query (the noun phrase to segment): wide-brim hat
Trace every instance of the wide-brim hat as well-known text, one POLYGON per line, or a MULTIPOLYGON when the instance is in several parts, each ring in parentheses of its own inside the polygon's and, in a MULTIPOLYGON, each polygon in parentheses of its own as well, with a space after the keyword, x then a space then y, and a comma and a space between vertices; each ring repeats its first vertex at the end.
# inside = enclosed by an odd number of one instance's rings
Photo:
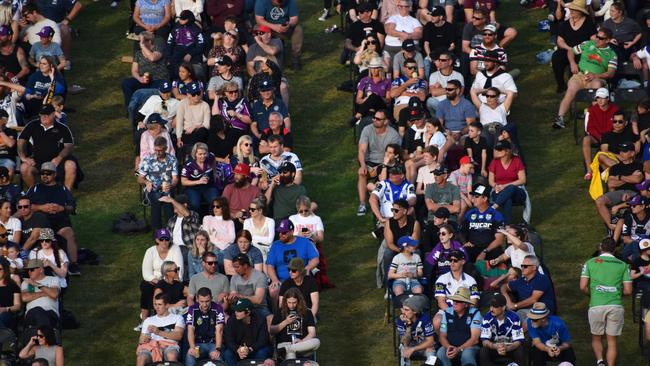
POLYGON ((529 319, 534 320, 541 319, 547 317, 550 313, 549 309, 548 308, 545 303, 540 302, 536 302, 533 306, 527 316, 529 319))
POLYGON ((589 15, 589 13, 584 5, 582 5, 580 4, 584 2, 577 1, 573 1, 565 5, 565 8, 578 11, 586 15, 589 15))
POLYGON ((456 292, 456 293, 448 298, 450 300, 459 302, 472 303, 472 301, 470 298, 470 292, 468 288, 464 287, 460 287, 456 292))

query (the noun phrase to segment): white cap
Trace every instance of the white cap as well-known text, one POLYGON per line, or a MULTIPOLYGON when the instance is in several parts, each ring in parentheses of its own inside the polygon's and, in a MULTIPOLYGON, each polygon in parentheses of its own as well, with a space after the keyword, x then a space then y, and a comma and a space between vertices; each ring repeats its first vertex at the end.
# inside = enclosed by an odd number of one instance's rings
POLYGON ((642 251, 647 249, 650 248, 650 239, 642 239, 639 243, 639 250, 642 251))
POLYGON ((609 98, 609 92, 607 88, 600 88, 596 90, 595 98, 609 98))

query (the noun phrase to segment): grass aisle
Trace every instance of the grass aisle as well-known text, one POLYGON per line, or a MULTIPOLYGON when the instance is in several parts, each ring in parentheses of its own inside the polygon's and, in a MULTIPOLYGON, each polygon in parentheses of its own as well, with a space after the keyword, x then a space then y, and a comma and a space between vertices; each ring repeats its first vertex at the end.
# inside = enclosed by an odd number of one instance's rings
MULTIPOLYGON (((138 190, 132 171, 131 129, 125 116, 119 81, 129 73, 129 65, 121 64, 118 57, 129 54, 131 44, 124 37, 128 4, 122 2, 118 11, 109 9, 107 2, 88 2, 75 25, 81 32, 75 43, 71 82, 85 86, 88 91, 70 99, 70 106, 78 110, 70 119, 78 146, 76 154, 80 157, 87 179, 76 193, 79 210, 74 222, 81 246, 92 248, 102 255, 102 265, 83 268, 83 276, 73 278, 65 302, 82 323, 82 328, 63 333, 67 363, 74 366, 95 365, 99 359, 110 365, 132 365, 138 335, 131 330, 137 321, 141 259, 151 242, 146 235, 128 237, 112 235, 109 225, 119 213, 128 210, 139 213, 138 190)), ((374 287, 376 244, 370 236, 370 217, 356 217, 356 150, 350 129, 344 125, 350 114, 350 94, 336 91, 336 86, 347 77, 347 70, 337 63, 342 41, 340 34, 325 34, 322 29, 338 21, 338 16, 325 23, 316 21, 321 3, 301 1, 301 13, 306 33, 304 69, 299 73, 286 72, 290 82, 292 118, 296 134, 296 149, 305 166, 305 183, 311 198, 317 201, 326 226, 326 249, 330 265, 330 274, 337 288, 323 294, 319 336, 324 344, 318 354, 322 365, 389 365, 394 364, 391 346, 391 329, 383 324, 383 293, 374 287)), ((593 205, 586 194, 579 150, 573 143, 570 131, 553 131, 548 125, 560 98, 555 94, 550 67, 535 64, 534 54, 549 47, 548 34, 536 33, 536 22, 546 16, 544 11, 521 11, 515 3, 504 3, 498 19, 521 30, 519 37, 508 49, 511 65, 523 71, 517 82, 520 93, 511 116, 518 124, 529 167, 529 189, 533 202, 533 222, 544 238, 546 254, 558 288, 561 315, 570 325, 580 365, 593 364, 586 317, 587 299, 578 290, 579 269, 604 233, 595 216, 593 205)), ((620 343, 620 363, 639 364, 640 358, 636 343, 636 329, 628 310, 623 339, 620 343)))

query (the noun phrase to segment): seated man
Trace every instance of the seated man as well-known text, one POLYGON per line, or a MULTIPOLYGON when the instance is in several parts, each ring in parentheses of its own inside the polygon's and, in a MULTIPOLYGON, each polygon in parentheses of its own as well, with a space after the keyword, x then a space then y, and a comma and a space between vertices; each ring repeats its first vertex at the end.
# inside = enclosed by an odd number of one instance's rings
POLYGON ((425 201, 428 212, 428 220, 433 222, 434 214, 439 208, 446 208, 450 214, 449 219, 453 221, 457 221, 457 215, 460 211, 460 188, 452 184, 447 181, 448 176, 447 169, 443 166, 433 170, 435 183, 427 185, 425 192, 425 201))
POLYGON ((267 26, 273 33, 273 35, 282 39, 291 39, 292 67, 295 71, 301 69, 300 58, 302 53, 303 39, 303 27, 299 24, 298 6, 296 0, 281 1, 275 0, 263 0, 255 2, 255 23, 259 26, 267 26))
POLYGON ((272 319, 272 315, 267 304, 267 295, 268 281, 264 273, 255 269, 251 263, 250 258, 245 253, 240 253, 232 259, 232 266, 235 272, 230 281, 230 292, 227 299, 232 303, 239 299, 247 298, 254 304, 254 309, 261 318, 266 318, 269 327, 272 319))
POLYGON ((203 271, 196 274, 191 277, 189 282, 187 302, 191 307, 195 302, 195 296, 201 288, 205 287, 211 290, 212 297, 212 301, 222 305, 226 305, 226 300, 229 290, 229 281, 227 277, 217 271, 217 254, 206 250, 202 256, 202 263, 203 271))
POLYGON ((465 287, 460 287, 453 296, 450 296, 450 300, 453 301, 453 306, 447 308, 442 315, 442 320, 440 328, 440 340, 441 346, 437 352, 437 356, 440 360, 443 366, 452 366, 452 360, 458 357, 462 366, 476 365, 476 361, 479 350, 478 344, 481 331, 481 315, 479 311, 473 307, 473 302, 470 298, 470 290, 465 287))
POLYGON ((50 105, 43 105, 39 112, 40 120, 29 122, 18 137, 17 151, 22 163, 20 169, 22 179, 29 188, 35 183, 35 177, 38 172, 38 168, 45 162, 52 162, 60 176, 64 181, 68 190, 72 190, 77 177, 77 165, 74 158, 71 154, 74 146, 73 136, 69 128, 65 125, 55 121, 55 109, 50 105), (28 143, 31 144, 31 155, 28 156, 28 143))
POLYGON ((372 211, 376 218, 384 226, 393 215, 392 209, 393 203, 400 199, 405 199, 410 206, 408 210, 411 214, 416 201, 415 187, 404 178, 404 168, 400 165, 396 165, 388 170, 389 178, 376 184, 374 189, 371 193, 369 201, 372 211))
MULTIPOLYGON (((288 108, 281 98, 277 97, 274 91, 276 89, 270 79, 266 79, 261 81, 259 86, 260 98, 252 103, 251 113, 251 117, 253 121, 251 125, 251 131, 258 139, 262 137, 262 132, 270 127, 269 123, 271 113, 280 113, 280 121, 287 130, 291 131, 291 120, 289 114, 288 108)), ((260 154, 265 154, 269 151, 260 151, 260 154)), ((289 144, 288 148, 292 148, 293 144, 289 144)))
POLYGON ((453 139, 458 142, 461 136, 467 129, 469 124, 476 121, 478 115, 476 110, 472 103, 463 96, 463 84, 458 80, 448 80, 446 89, 446 99, 442 101, 437 105, 436 116, 444 125, 447 130, 451 131, 453 139))
POLYGON ((265 196, 268 203, 272 205, 273 215, 273 219, 277 221, 297 213, 296 205, 295 203, 300 196, 306 196, 307 194, 305 187, 295 182, 297 174, 295 165, 291 162, 285 161, 278 169, 278 174, 272 180, 270 185, 266 191, 265 196))
POLYGON ((266 154, 270 152, 268 145, 268 138, 272 135, 278 135, 283 137, 283 145, 284 151, 292 152, 294 146, 293 141, 293 134, 284 122, 289 121, 289 118, 284 118, 282 114, 276 111, 269 113, 267 125, 269 126, 260 131, 259 137, 259 154, 266 154))
POLYGON ((266 321, 255 312, 253 310, 254 306, 249 299, 244 298, 238 300, 232 307, 234 315, 229 317, 226 324, 224 332, 224 338, 226 347, 224 351, 224 359, 227 366, 235 366, 240 360, 251 359, 265 359, 271 355, 270 339, 266 321))
POLYGON ((393 79, 397 79, 402 75, 412 76, 413 71, 417 72, 418 78, 425 79, 424 66, 424 60, 422 54, 418 50, 416 42, 412 39, 407 39, 402 42, 401 50, 392 57, 392 71, 393 79), (409 70, 409 73, 404 73, 402 66, 407 59, 411 59, 415 61, 417 65, 417 70, 409 70))
POLYGON ((607 185, 610 191, 602 195, 595 200, 596 207, 601 218, 610 230, 614 231, 616 227, 612 220, 610 208, 623 202, 637 194, 635 185, 642 182, 644 177, 642 164, 635 161, 635 145, 629 142, 625 142, 618 145, 618 152, 617 157, 620 161, 610 168, 607 181, 607 185))
POLYGON ((555 313, 555 295, 553 286, 548 276, 538 271, 539 263, 538 258, 533 255, 527 255, 522 262, 521 267, 522 274, 520 278, 503 285, 501 288, 501 294, 506 298, 507 304, 507 308, 516 312, 522 320, 526 319, 533 305, 538 302, 543 302, 551 313, 555 313))
POLYGON ((222 196, 228 200, 230 209, 231 217, 237 218, 242 221, 246 218, 244 214, 249 208, 250 204, 255 198, 260 196, 261 194, 259 187, 251 184, 250 173, 250 168, 248 164, 240 163, 235 166, 233 171, 234 175, 234 181, 226 186, 223 192, 222 196))
POLYGON ((504 362, 513 362, 519 365, 525 365, 525 354, 524 335, 519 316, 514 312, 506 308, 506 300, 504 296, 500 294, 496 294, 490 303, 490 311, 486 313, 483 319, 481 329, 481 339, 483 346, 480 352, 480 362, 482 366, 490 366, 498 364, 494 361, 499 360, 500 364, 504 362))
POLYGON ((477 72, 485 70, 485 66, 483 62, 483 58, 487 52, 492 52, 491 56, 497 56, 498 63, 500 64, 500 69, 505 70, 505 65, 507 62, 507 55, 504 49, 500 47, 496 41, 497 37, 496 32, 496 26, 492 24, 487 24, 484 28, 482 33, 483 37, 482 42, 478 45, 473 47, 470 53, 470 71, 472 75, 476 75, 477 72))
POLYGON ((32 204, 32 211, 45 213, 49 223, 54 232, 62 236, 66 241, 66 252, 70 260, 70 265, 68 271, 70 275, 80 275, 79 265, 77 263, 77 247, 75 234, 71 226, 70 215, 75 213, 76 207, 76 203, 72 196, 71 192, 63 185, 56 182, 56 172, 57 168, 53 162, 46 162, 41 165, 41 182, 34 185, 27 191, 26 195, 30 200, 32 204))
POLYGON ((49 326, 54 328, 58 326, 59 318, 59 311, 58 298, 60 290, 58 277, 45 275, 43 262, 39 259, 30 259, 25 267, 28 272, 28 278, 21 283, 21 301, 26 304, 25 315, 25 325, 30 326, 49 326))
POLYGON ((486 184, 475 183, 470 194, 474 207, 466 212, 462 223, 461 230, 466 241, 464 246, 469 255, 469 259, 473 262, 477 259, 493 259, 498 257, 503 254, 503 250, 501 246, 504 240, 504 235, 497 230, 504 227, 504 219, 500 212, 489 205, 490 189, 486 184))
POLYGON ((449 271, 438 277, 435 283, 435 296, 439 310, 434 319, 434 329, 439 330, 441 324, 443 312, 453 307, 452 294, 456 294, 461 287, 469 290, 468 296, 472 305, 475 306, 478 304, 479 296, 477 284, 476 280, 471 276, 462 270, 466 262, 465 254, 459 250, 453 250, 448 254, 449 264, 449 271))
MULTIPOLYGON (((620 144, 629 142, 633 144, 635 152, 639 152, 641 147, 641 142, 639 139, 639 135, 634 132, 632 126, 630 126, 622 110, 616 110, 611 117, 611 125, 610 129, 602 134, 600 141, 599 151, 605 153, 611 153, 609 154, 598 154, 598 164, 599 170, 604 170, 618 163, 620 159, 616 158, 612 155, 620 153, 618 147, 620 144)), ((590 178, 593 174, 593 169, 591 165, 594 161, 590 161, 587 167, 587 174, 584 178, 590 178)), ((585 149, 583 140, 583 150, 585 149)))
POLYGON ((596 35, 596 40, 588 40, 574 47, 571 52, 567 54, 573 66, 575 55, 581 55, 580 60, 577 67, 572 66, 571 69, 573 75, 568 83, 568 88, 560 104, 558 113, 553 122, 553 128, 562 129, 566 127, 564 117, 569 110, 572 102, 577 92, 582 89, 589 88, 599 88, 605 86, 605 79, 609 79, 613 77, 617 68, 617 57, 615 52, 609 46, 609 42, 612 38, 612 31, 606 28, 601 28, 596 35))
POLYGON ((547 361, 556 362, 565 362, 571 365, 576 365, 576 357, 571 344, 571 338, 566 325, 559 317, 550 314, 552 313, 543 302, 538 302, 533 305, 528 317, 527 322, 528 333, 532 341, 533 349, 532 356, 533 366, 545 366, 547 361))
MULTIPOLYGON (((593 145, 600 145, 604 135, 612 130, 614 122, 613 121, 615 116, 619 110, 618 106, 610 102, 609 97, 609 91, 605 88, 600 88, 596 91, 595 98, 595 103, 587 109, 585 120, 586 128, 585 135, 582 141, 582 149, 585 165, 587 172, 584 177, 585 180, 591 180, 592 176, 591 165, 592 161, 591 150, 593 145)), ((625 121, 624 116, 621 114, 616 123, 620 124, 621 119, 625 121)))
POLYGON ((290 288, 284 295, 280 303, 279 310, 273 317, 273 324, 270 328, 270 333, 276 337, 278 351, 284 350, 285 354, 285 360, 289 360, 296 359, 297 356, 304 356, 316 350, 320 347, 320 341, 316 336, 316 326, 315 319, 311 311, 307 309, 305 300, 300 291, 296 288, 290 288))
POLYGON ((204 287, 199 289, 196 295, 197 302, 189 307, 186 315, 187 337, 189 348, 185 360, 185 366, 194 366, 197 360, 203 358, 206 354, 211 361, 222 360, 223 334, 223 330, 225 322, 225 316, 223 308, 218 304, 212 301, 212 294, 209 288, 204 287))
POLYGON ((143 366, 153 361, 153 355, 162 353, 162 360, 167 361, 179 361, 180 348, 178 343, 183 337, 185 323, 182 316, 170 313, 168 300, 165 294, 159 293, 154 298, 153 304, 156 314, 144 320, 137 350, 137 366, 143 366))
POLYGON ((298 185, 302 184, 302 172, 303 168, 300 159, 295 153, 286 151, 284 149, 284 138, 279 135, 272 135, 268 137, 268 145, 269 153, 260 159, 260 166, 266 173, 267 177, 267 181, 260 180, 259 185, 262 190, 266 190, 275 176, 279 175, 279 169, 285 161, 292 163, 295 169, 295 174, 294 183, 298 185))
POLYGON ((399 334, 400 352, 400 364, 414 356, 423 356, 427 358, 424 364, 432 366, 436 364, 435 350, 434 331, 431 320, 427 312, 423 308, 419 300, 414 296, 404 300, 401 310, 401 314, 397 320, 397 330, 399 334))
POLYGON ((400 112, 401 110, 409 105, 409 101, 411 97, 416 97, 422 102, 426 100, 427 85, 426 81, 422 79, 418 73, 418 65, 415 59, 411 58, 408 58, 404 60, 402 71, 400 76, 393 79, 390 91, 390 97, 395 99, 394 106, 393 116, 395 120, 399 120, 400 112))
POLYGON ((278 64, 283 65, 284 57, 284 45, 281 39, 272 37, 272 30, 268 26, 262 25, 257 25, 253 31, 253 38, 255 42, 249 46, 248 52, 246 54, 246 63, 248 75, 252 76, 256 73, 254 65, 257 57, 271 58, 278 64))
POLYGON ((24 195, 18 201, 16 206, 17 210, 16 217, 21 220, 21 226, 22 230, 21 235, 21 239, 19 244, 22 249, 22 253, 27 256, 29 252, 38 242, 40 235, 41 228, 49 228, 50 226, 49 222, 45 213, 41 212, 37 212, 32 209, 32 205, 30 199, 24 195))
POLYGON ((453 52, 449 51, 439 53, 438 58, 434 60, 438 70, 430 74, 429 79, 429 94, 431 95, 426 102, 426 106, 432 116, 436 115, 437 106, 441 102, 446 99, 446 88, 449 80, 459 80, 461 87, 464 87, 464 78, 459 72, 454 70, 453 57, 453 52))

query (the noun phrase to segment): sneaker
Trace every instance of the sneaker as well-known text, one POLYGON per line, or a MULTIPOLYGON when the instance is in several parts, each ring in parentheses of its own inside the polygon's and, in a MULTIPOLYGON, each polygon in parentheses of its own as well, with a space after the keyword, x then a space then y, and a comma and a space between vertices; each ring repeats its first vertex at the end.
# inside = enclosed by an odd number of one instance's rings
POLYGON ((552 127, 556 129, 562 129, 566 128, 565 122, 561 116, 556 116, 553 122, 552 127))
POLYGON ((360 204, 357 210, 357 216, 364 216, 367 212, 367 210, 365 204, 360 204))
POLYGON ((73 84, 68 90, 69 93, 74 95, 75 94, 79 94, 86 90, 86 88, 82 86, 75 84, 73 84))
POLYGON ((324 21, 329 17, 330 13, 329 14, 329 9, 323 9, 322 15, 317 19, 320 21, 324 21))
POLYGON ((547 17, 547 18, 550 22, 554 22, 555 20, 555 16, 553 14, 549 14, 547 17))
POLYGON ((112 1, 110 5, 111 8, 117 8, 117 7, 119 3, 116 1, 112 1))
POLYGON ((142 321, 140 324, 133 328, 133 330, 137 332, 141 332, 142 328, 142 321))
POLYGON ((66 60, 65 67, 64 65, 64 70, 69 71, 71 70, 71 62, 70 60, 66 60))
POLYGON ((79 276, 81 275, 79 267, 80 266, 76 263, 71 263, 69 266, 68 271, 69 275, 74 276, 79 276))
POLYGON ((607 364, 604 360, 600 359, 602 360, 598 360, 596 364, 596 366, 606 366, 607 364))

